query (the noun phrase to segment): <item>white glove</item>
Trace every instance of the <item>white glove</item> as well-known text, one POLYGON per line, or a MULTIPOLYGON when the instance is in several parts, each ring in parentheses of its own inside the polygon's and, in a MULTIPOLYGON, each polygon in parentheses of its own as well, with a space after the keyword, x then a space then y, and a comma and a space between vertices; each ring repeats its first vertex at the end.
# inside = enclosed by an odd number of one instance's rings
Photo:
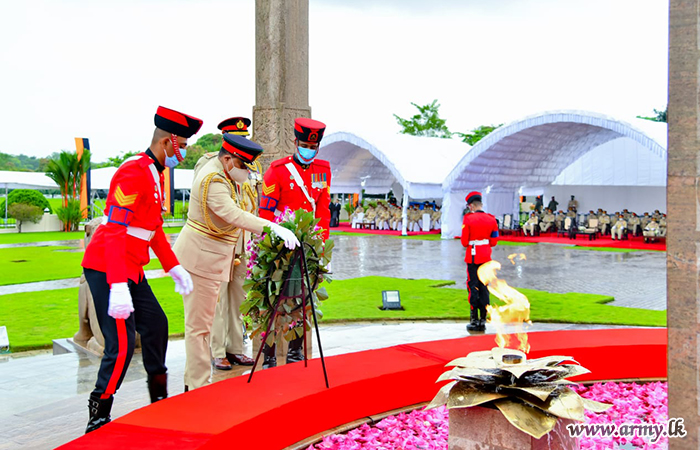
POLYGON ((127 282, 112 283, 110 290, 108 315, 116 319, 127 319, 134 310, 132 300, 127 282))
POLYGON ((182 295, 187 295, 191 293, 193 289, 193 282, 190 275, 181 265, 177 265, 171 269, 169 273, 175 283, 175 292, 182 295))
POLYGON ((286 228, 274 223, 271 223, 270 227, 273 232, 279 237, 284 240, 285 246, 289 249, 293 249, 300 245, 299 241, 293 232, 286 228))
POLYGON ((326 270, 330 273, 332 273, 331 263, 330 260, 326 267, 326 270))

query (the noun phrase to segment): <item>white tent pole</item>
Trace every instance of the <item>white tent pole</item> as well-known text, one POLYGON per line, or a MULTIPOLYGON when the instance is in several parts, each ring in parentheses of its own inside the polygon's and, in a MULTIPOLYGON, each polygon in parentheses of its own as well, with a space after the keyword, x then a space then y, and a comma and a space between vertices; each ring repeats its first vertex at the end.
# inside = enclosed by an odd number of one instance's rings
POLYGON ((8 189, 6 184, 5 189, 5 219, 4 226, 7 227, 7 220, 8 202, 8 189))
POLYGON ((407 233, 407 211, 409 203, 408 190, 408 186, 404 186, 403 198, 402 225, 401 235, 406 237, 407 233))

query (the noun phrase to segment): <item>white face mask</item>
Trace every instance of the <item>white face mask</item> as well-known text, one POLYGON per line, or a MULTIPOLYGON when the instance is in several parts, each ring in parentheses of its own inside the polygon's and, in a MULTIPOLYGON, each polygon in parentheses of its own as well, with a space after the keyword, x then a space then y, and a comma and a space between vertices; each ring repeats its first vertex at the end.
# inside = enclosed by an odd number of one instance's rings
POLYGON ((232 180, 236 181, 238 183, 244 183, 248 180, 249 174, 248 170, 246 169, 241 169, 234 167, 228 171, 228 173, 232 180))

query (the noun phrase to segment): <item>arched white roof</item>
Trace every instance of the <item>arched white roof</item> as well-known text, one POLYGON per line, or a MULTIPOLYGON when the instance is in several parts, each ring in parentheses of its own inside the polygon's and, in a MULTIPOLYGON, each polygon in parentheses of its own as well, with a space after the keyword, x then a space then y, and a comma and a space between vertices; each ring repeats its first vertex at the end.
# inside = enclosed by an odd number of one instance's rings
POLYGON ((540 113, 511 123, 496 130, 477 143, 459 162, 444 180, 443 187, 446 192, 462 191, 474 188, 480 189, 488 186, 499 191, 516 191, 521 187, 537 187, 549 185, 571 164, 593 149, 612 140, 622 137, 630 138, 640 144, 659 157, 666 159, 665 125, 643 120, 636 120, 634 125, 598 113, 579 111, 554 111, 540 113))
POLYGON ((331 193, 344 193, 359 192, 364 188, 366 193, 373 194, 387 193, 395 183, 399 183, 412 199, 442 198, 442 182, 451 169, 469 150, 470 146, 455 139, 432 138, 399 134, 392 134, 366 140, 360 136, 347 132, 337 132, 324 137, 318 157, 329 161, 332 173, 331 193))
POLYGON ((0 171, 0 189, 36 189, 40 190, 59 189, 55 182, 44 173, 37 172, 0 171))

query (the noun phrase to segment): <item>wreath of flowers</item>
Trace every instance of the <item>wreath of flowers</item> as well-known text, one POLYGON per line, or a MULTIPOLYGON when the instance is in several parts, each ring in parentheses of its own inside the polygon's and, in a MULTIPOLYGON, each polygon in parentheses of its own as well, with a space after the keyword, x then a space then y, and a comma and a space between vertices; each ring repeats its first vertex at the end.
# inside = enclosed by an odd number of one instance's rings
MULTIPOLYGON (((249 255, 247 267, 247 278, 243 286, 247 293, 246 299, 241 306, 241 310, 252 329, 251 338, 260 334, 268 345, 273 345, 277 336, 282 335, 288 341, 303 335, 303 299, 300 294, 303 280, 299 264, 292 266, 292 261, 296 251, 287 249, 282 239, 265 226, 263 234, 250 240, 247 247, 249 255), (271 332, 265 337, 274 308, 285 285, 287 279, 286 291, 296 293, 300 296, 284 299, 279 303, 271 332)), ((319 302, 328 298, 325 288, 317 287, 324 281, 331 282, 328 267, 332 256, 333 240, 323 242, 323 229, 318 226, 319 219, 315 218, 313 214, 302 209, 294 211, 286 208, 283 214, 274 218, 276 223, 294 232, 304 251, 314 307, 318 318, 323 317, 319 307, 319 302)), ((312 311, 311 303, 306 301, 306 327, 311 328, 312 311)))

